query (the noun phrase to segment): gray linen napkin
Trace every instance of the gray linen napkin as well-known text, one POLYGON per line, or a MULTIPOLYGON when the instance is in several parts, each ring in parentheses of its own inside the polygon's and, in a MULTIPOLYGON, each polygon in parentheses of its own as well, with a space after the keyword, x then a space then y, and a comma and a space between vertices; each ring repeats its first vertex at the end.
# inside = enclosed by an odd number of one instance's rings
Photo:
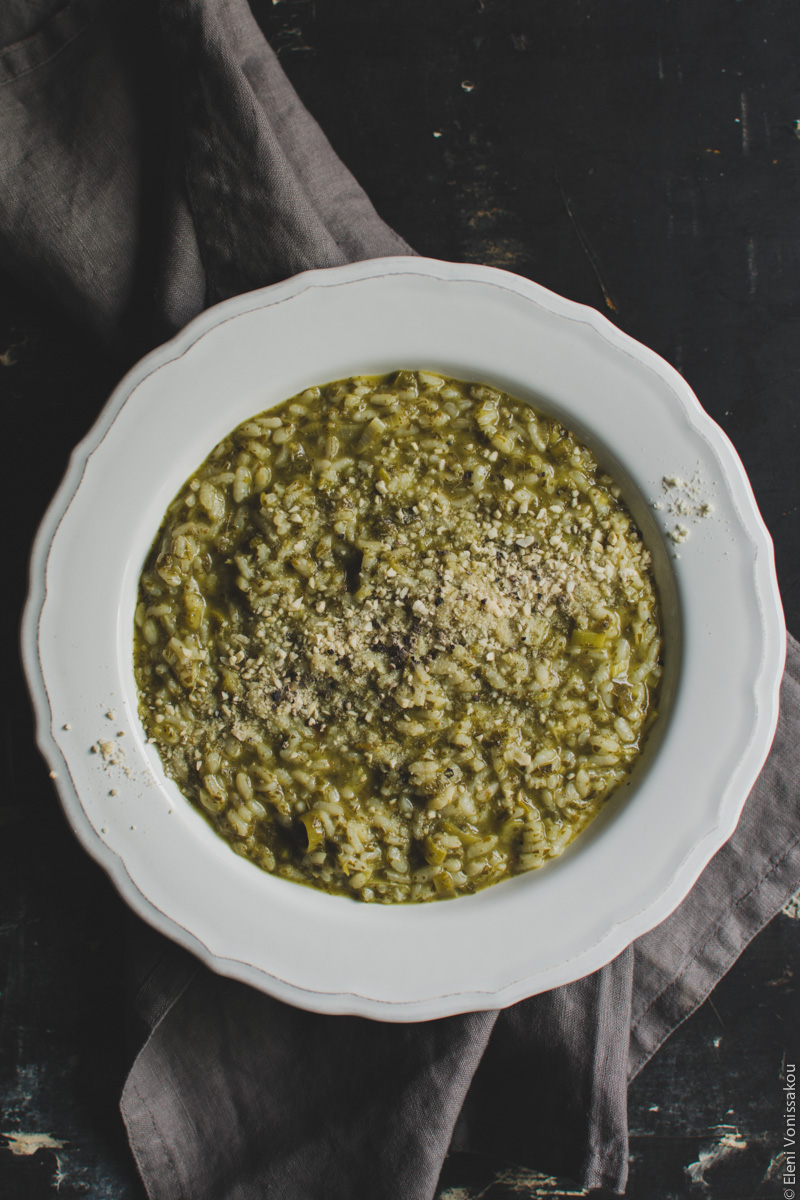
MULTIPOLYGON (((122 1110, 136 1162, 152 1200, 254 1200, 271 1194, 284 1200, 431 1200, 448 1148, 488 1153, 595 1185, 623 1191, 627 1173, 627 1084, 662 1041, 702 1001, 748 942, 800 884, 800 738, 800 647, 790 638, 779 729, 769 760, 746 804, 738 829, 673 915, 596 974, 505 1010, 402 1026, 304 1013, 212 973, 131 917, 131 983, 142 1043, 123 1092, 122 1110)), ((297 98, 243 0, 162 0, 159 10, 107 0, 5 0, 0 27, 0 261, 103 335, 131 347, 178 328, 206 304, 306 269, 410 250, 378 217, 297 98)))

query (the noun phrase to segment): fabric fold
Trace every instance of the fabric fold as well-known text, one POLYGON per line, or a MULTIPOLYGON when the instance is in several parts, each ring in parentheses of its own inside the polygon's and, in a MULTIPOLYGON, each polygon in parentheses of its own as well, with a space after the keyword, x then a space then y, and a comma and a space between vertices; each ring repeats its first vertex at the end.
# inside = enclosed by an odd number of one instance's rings
POLYGON ((132 7, 117 0, 77 0, 32 11, 15 0, 0 15, 0 142, 0 265, 64 308, 131 360, 218 300, 313 269, 371 257, 413 253, 404 240, 385 224, 300 101, 243 0, 171 0, 132 7))
POLYGON ((607 1187, 623 1191, 627 1177, 627 1067, 634 949, 630 947, 606 967, 574 983, 534 997, 500 1013, 463 1108, 451 1148, 503 1158, 545 1172, 581 1180, 585 1187, 607 1187))
POLYGON ((140 1171, 151 1196, 166 1200, 244 1200, 273 1195, 284 1200, 350 1200, 357 1195, 373 1200, 431 1200, 456 1119, 494 1024, 494 1013, 472 1014, 410 1025, 387 1025, 358 1018, 321 1016, 287 1006, 244 986, 202 970, 156 1027, 134 1064, 123 1093, 122 1108, 140 1171))
POLYGON ((636 941, 629 1076, 634 1077, 674 1028, 705 1000, 718 980, 727 972, 758 930, 785 904, 800 884, 800 752, 796 741, 800 720, 800 645, 789 635, 785 671, 781 687, 779 724, 768 759, 746 802, 737 829, 701 875, 688 897, 667 920, 636 941))
POLYGON ((298 99, 246 5, 237 0, 222 0, 212 7, 201 0, 161 0, 161 20, 176 69, 174 81, 183 115, 186 178, 190 203, 208 281, 208 304, 306 270, 379 256, 412 253, 407 244, 378 218, 371 204, 298 99))
MULTIPOLYGON (((7 39, 21 31, 20 6, 14 3, 0 15, 0 33, 5 48, 0 53, 0 251, 0 264, 28 285, 59 304, 108 342, 130 326, 148 256, 144 243, 145 212, 149 208, 148 183, 156 168, 152 144, 145 147, 145 124, 149 110, 145 82, 138 68, 147 31, 146 8, 137 20, 129 6, 104 0, 74 0, 10 46, 7 39)), ((158 128, 148 122, 148 137, 158 139, 158 128)))

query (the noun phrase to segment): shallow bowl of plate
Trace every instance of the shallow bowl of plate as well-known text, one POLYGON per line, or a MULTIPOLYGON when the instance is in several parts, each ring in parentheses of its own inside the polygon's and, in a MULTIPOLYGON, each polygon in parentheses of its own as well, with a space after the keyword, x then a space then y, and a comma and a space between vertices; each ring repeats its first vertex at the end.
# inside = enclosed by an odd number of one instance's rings
POLYGON ((597 970, 672 912, 731 833, 769 750, 777 720, 785 636, 771 543, 736 452, 676 370, 597 313, 505 271, 417 258, 393 258, 307 273, 210 308, 127 373, 73 458, 42 524, 32 553, 29 598, 23 625, 23 656, 37 721, 37 737, 74 832, 137 914, 216 970, 307 1010, 406 1022, 507 1005, 597 970), (242 421, 311 386, 356 374, 379 375, 400 368, 425 369, 498 387, 564 422, 617 481, 650 549, 661 602, 665 650, 661 714, 633 773, 587 830, 549 865, 456 900, 417 905, 364 904, 275 878, 230 851, 169 780, 139 721, 133 666, 133 619, 139 574, 169 501, 218 441, 242 421))

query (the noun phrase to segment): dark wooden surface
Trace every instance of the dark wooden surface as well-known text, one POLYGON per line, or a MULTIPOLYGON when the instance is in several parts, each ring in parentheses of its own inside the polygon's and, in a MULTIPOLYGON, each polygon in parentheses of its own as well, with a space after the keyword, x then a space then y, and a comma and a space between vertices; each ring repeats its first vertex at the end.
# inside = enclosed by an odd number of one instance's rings
MULTIPOLYGON (((598 310, 677 366, 739 450, 773 539, 789 629, 800 634, 800 474, 797 469, 800 396, 800 10, 792 0, 626 0, 405 0, 257 0, 253 8, 299 92, 386 219, 422 254, 505 266, 598 310)), ((35 749, 15 644, 28 545, 74 444, 90 425, 123 367, 17 280, 0 279, 0 379, 6 450, 10 616, 3 624, 7 714, 0 807, 0 1134, 48 1135, 51 1147, 0 1138, 0 1196, 5 1200, 86 1197, 96 1200, 143 1200, 116 1106, 127 1063, 123 971, 124 909, 110 885, 72 839, 35 749)), ((754 1200, 784 1195, 775 1171, 782 1146, 781 1066, 800 1057, 796 981, 800 973, 800 921, 781 914, 759 935, 706 1003, 669 1040, 630 1088, 631 1181, 626 1195, 644 1200, 754 1200)), ((438 1200, 486 1200, 584 1194, 570 1182, 539 1179, 500 1163, 454 1156, 446 1162, 438 1200)))

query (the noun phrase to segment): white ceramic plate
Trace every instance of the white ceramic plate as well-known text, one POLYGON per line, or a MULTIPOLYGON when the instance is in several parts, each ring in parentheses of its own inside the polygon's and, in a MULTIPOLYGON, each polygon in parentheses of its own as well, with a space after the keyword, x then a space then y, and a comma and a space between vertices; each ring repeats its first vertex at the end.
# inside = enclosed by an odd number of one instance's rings
POLYGON ((406 1021, 502 1006, 596 970, 671 912, 733 829, 773 737, 786 641, 770 543, 736 452, 675 370, 594 312, 498 269, 399 257, 313 272, 221 304, 202 315, 126 375, 72 460, 35 543, 23 637, 25 663, 38 719, 38 737, 73 829, 138 914, 217 970, 310 1010, 406 1021), (169 500, 215 444, 239 422, 315 383, 402 367, 435 369, 458 378, 490 382, 559 416, 588 442, 619 482, 653 552, 665 619, 666 655, 663 711, 639 768, 585 833, 551 865, 466 898, 419 906, 367 905, 273 878, 234 854, 180 795, 142 735, 131 662, 133 613, 139 571, 169 500), (689 532, 678 547, 669 538, 679 523, 689 532), (665 492, 665 475, 685 482, 665 492))

